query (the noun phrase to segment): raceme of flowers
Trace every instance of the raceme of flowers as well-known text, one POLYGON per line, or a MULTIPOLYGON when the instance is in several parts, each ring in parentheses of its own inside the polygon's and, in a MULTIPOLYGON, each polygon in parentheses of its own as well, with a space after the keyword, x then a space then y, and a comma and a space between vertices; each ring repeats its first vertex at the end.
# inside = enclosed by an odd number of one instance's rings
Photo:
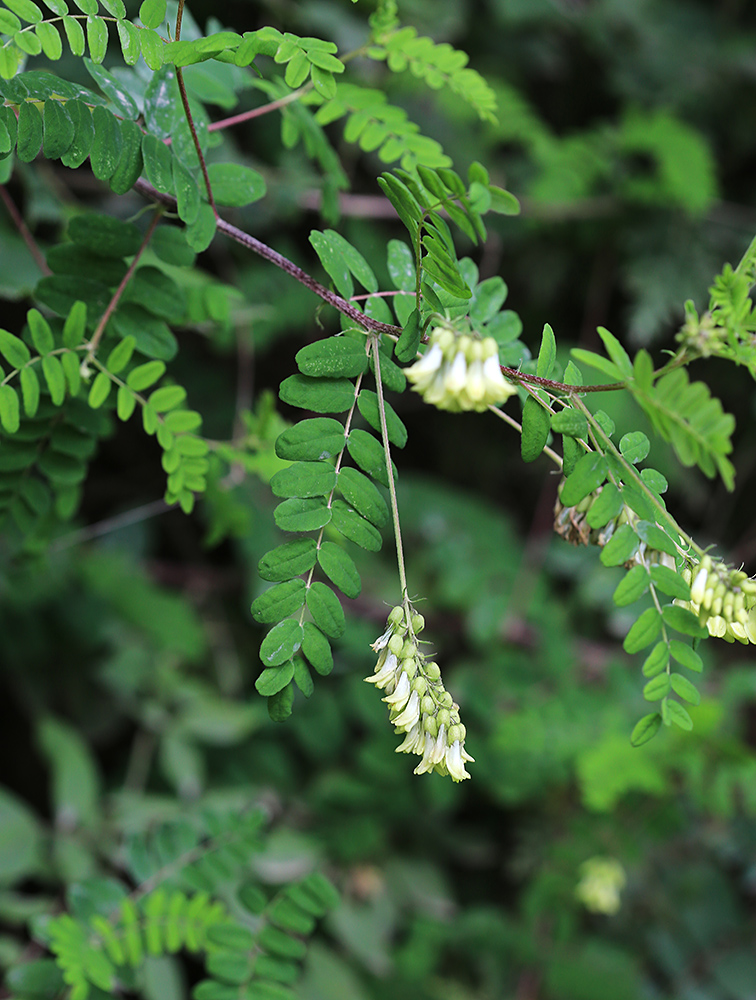
POLYGON ((518 390, 502 376, 496 340, 490 337, 482 339, 465 334, 459 335, 450 327, 439 325, 430 334, 428 350, 418 361, 403 371, 413 385, 413 389, 422 395, 424 401, 440 409, 456 412, 467 410, 483 411, 490 405, 501 404, 518 390))
POLYGON ((676 601, 699 616, 700 624, 705 624, 711 636, 723 638, 729 642, 756 643, 756 581, 749 578, 744 571, 731 569, 707 555, 703 557, 698 565, 692 569, 686 568, 682 574, 691 587, 691 600, 687 602, 676 601))
POLYGON ((423 758, 413 772, 419 774, 435 771, 443 775, 450 775, 455 782, 470 778, 464 764, 474 760, 464 749, 466 730, 460 721, 459 708, 445 689, 437 662, 428 662, 419 648, 416 636, 424 628, 424 619, 408 605, 406 609, 400 606, 393 608, 388 617, 387 629, 370 647, 379 654, 374 674, 364 680, 387 692, 383 700, 389 705, 390 721, 395 725, 395 732, 406 734, 403 742, 396 748, 396 752, 415 753, 423 758))

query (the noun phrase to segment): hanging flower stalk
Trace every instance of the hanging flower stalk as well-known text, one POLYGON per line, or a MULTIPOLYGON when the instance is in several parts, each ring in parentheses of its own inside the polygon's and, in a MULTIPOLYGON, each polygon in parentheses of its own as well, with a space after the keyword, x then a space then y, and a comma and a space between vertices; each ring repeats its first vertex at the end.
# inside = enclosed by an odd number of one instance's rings
POLYGON ((390 719, 397 733, 407 735, 395 752, 415 753, 423 758, 413 773, 418 774, 435 771, 458 782, 470 777, 464 763, 474 761, 464 748, 466 729, 460 721, 459 708, 445 689, 438 664, 428 660, 420 650, 417 635, 424 628, 424 619, 408 605, 406 609, 398 605, 389 613, 386 631, 370 647, 379 654, 375 672, 365 680, 387 693, 383 700, 389 705, 390 719))

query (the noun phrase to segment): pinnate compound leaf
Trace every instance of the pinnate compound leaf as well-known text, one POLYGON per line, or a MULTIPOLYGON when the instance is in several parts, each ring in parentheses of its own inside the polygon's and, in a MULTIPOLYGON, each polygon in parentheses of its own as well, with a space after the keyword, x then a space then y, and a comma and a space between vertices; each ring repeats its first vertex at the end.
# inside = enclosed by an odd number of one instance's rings
POLYGON ((347 378, 314 378, 297 373, 284 380, 280 387, 279 397, 288 404, 318 413, 339 413, 348 410, 354 401, 355 390, 353 384, 347 378))
POLYGON ((302 374, 319 378, 324 376, 352 378, 365 372, 368 366, 368 359, 364 344, 349 337, 340 336, 327 338, 308 345, 300 350, 294 358, 302 374))
POLYGON ((316 626, 330 638, 339 638, 345 630, 345 618, 343 609, 337 597, 327 585, 319 581, 312 584, 307 591, 306 603, 316 626))
POLYGON ((322 496, 313 498, 293 498, 285 500, 274 509, 274 520, 278 527, 285 531, 296 532, 304 532, 318 529, 330 522, 332 515, 332 509, 328 507, 326 500, 322 496))
POLYGON ((623 643, 624 650, 630 655, 638 652, 655 641, 661 630, 662 624, 662 617, 656 609, 652 607, 645 610, 631 627, 623 643))
POLYGON ((305 622, 303 628, 302 651, 309 662, 320 675, 325 676, 333 670, 333 657, 329 641, 319 628, 311 622, 305 622))
POLYGON ((336 457, 344 448, 344 429, 342 424, 332 418, 320 417, 302 421, 282 433, 276 440, 275 451, 279 458, 294 461, 316 461, 336 457))
POLYGON ((649 575, 643 566, 635 565, 627 572, 614 591, 613 600, 616 606, 626 606, 636 601, 647 591, 649 583, 649 575))
POLYGON ((300 609, 305 601, 305 582, 300 579, 294 579, 275 585, 258 596, 251 605, 251 612, 254 619, 262 623, 270 623, 279 622, 300 609))
POLYGON ((331 510, 333 526, 346 538, 368 551, 378 552, 382 545, 382 537, 379 531, 367 520, 342 500, 338 499, 333 502, 331 510))
POLYGON ((521 454, 524 462, 531 462, 536 460, 541 454, 547 442, 551 426, 551 413, 534 397, 529 395, 524 403, 522 417, 521 454))
POLYGON ((645 716, 638 721, 633 730, 630 739, 632 746, 639 747, 650 741, 658 732, 662 724, 662 716, 658 713, 653 713, 645 716))
POLYGON ((314 538, 302 538, 287 542, 268 552, 261 558, 258 564, 258 572, 263 579, 271 582, 275 582, 288 580, 307 572, 314 566, 317 556, 316 544, 314 538))
POLYGON ((305 498, 326 496, 333 490, 336 484, 336 473, 333 466, 324 462, 297 462, 274 474, 270 481, 270 487, 275 496, 286 498, 293 497, 305 498))
POLYGON ((340 546, 332 542, 327 541, 322 542, 317 554, 318 562, 324 572, 335 586, 350 598, 356 598, 361 593, 361 582, 359 574, 353 561, 346 551, 340 546))
MULTIPOLYGON (((303 629, 301 624, 294 619, 288 618, 278 624, 267 634, 260 647, 260 658, 265 667, 275 667, 285 663, 292 658, 301 647, 303 639, 303 629)), ((274 694, 275 690, 262 691, 258 685, 258 690, 261 694, 268 695, 274 694)), ((284 684, 291 680, 291 675, 284 682, 284 684)))

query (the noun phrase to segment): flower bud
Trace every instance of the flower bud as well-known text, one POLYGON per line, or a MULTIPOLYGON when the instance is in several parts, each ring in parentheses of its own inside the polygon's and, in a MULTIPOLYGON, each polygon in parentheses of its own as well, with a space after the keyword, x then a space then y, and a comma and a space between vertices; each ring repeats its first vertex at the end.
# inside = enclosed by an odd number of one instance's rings
POLYGON ((417 649, 416 644, 412 638, 408 637, 404 641, 401 653, 399 654, 400 658, 405 658, 414 656, 417 649))
POLYGON ((423 631, 425 624, 425 619, 420 613, 413 613, 411 620, 411 627, 414 634, 418 634, 423 631))
POLYGON ((443 708, 438 711, 436 716, 436 720, 439 726, 444 726, 448 727, 450 722, 450 714, 447 708, 443 708))
POLYGON ((404 608, 401 606, 395 606, 388 615, 388 623, 395 626, 398 626, 404 623, 404 608))
POLYGON ((399 634, 394 633, 389 641, 388 646, 389 650, 398 657, 401 653, 404 645, 404 638, 399 634))
POLYGON ((433 698, 429 695, 425 695, 422 700, 421 705, 421 710, 424 715, 434 715, 436 710, 436 704, 433 698))
POLYGON ((450 693, 446 691, 444 691, 440 699, 439 698, 441 705, 448 709, 452 708, 453 704, 453 699, 450 693))
POLYGON ((417 662, 414 657, 406 657, 400 661, 401 668, 405 671, 411 680, 417 672, 417 662))
POLYGON ((421 697, 425 695, 428 687, 426 679, 421 676, 416 676, 412 682, 411 689, 417 692, 421 697))
POLYGON ((425 676, 430 680, 438 680, 441 675, 440 669, 437 663, 432 661, 425 664, 424 669, 425 676))
POLYGON ((423 724, 423 727, 426 733, 435 738, 438 731, 438 727, 435 719, 431 714, 425 717, 423 724))

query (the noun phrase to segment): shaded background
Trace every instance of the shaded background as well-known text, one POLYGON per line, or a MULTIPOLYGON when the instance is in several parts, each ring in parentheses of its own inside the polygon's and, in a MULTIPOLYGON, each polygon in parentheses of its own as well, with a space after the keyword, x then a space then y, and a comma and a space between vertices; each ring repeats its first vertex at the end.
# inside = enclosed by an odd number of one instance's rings
MULTIPOLYGON (((374 665, 369 649, 398 594, 390 544, 379 559, 353 552, 364 580, 332 673, 284 726, 273 725, 254 689, 260 635, 248 613, 257 590, 256 561, 276 541, 266 478, 274 467, 269 445, 282 425, 271 397, 299 347, 322 335, 313 298, 237 248, 217 241, 200 262, 213 280, 241 290, 221 317, 184 326, 174 370, 212 437, 229 438, 240 408, 249 407, 248 435, 262 449, 237 483, 221 475, 195 514, 155 513, 164 483, 157 449, 131 424, 115 427, 93 463, 78 518, 38 560, 19 560, 9 544, 2 554, 0 717, 6 748, 0 781, 0 958, 6 965, 28 955, 24 918, 60 902, 65 884, 113 870, 124 833, 204 807, 262 802, 273 820, 261 873, 275 883, 320 864, 340 888, 344 901, 311 948, 300 990, 303 1000, 636 1000, 749 1000, 756 990, 753 944, 756 883, 756 680, 750 648, 709 643, 694 734, 664 733, 641 751, 629 748, 629 731, 643 709, 639 665, 620 651, 628 618, 610 604, 615 580, 591 551, 573 550, 550 533, 556 479, 544 458, 523 468, 517 438, 489 415, 454 417, 432 411, 408 394, 394 401, 411 435, 397 462, 410 583, 467 726, 473 780, 458 786, 436 776, 413 778, 374 689, 361 681, 374 665), (583 880, 596 858, 609 859, 627 877, 615 912, 603 912, 583 880), (110 519, 149 504, 125 528, 110 519)), ((570 346, 597 347, 596 325, 606 325, 631 349, 647 345, 658 361, 671 346, 686 297, 704 306, 708 286, 725 261, 736 263, 756 229, 756 17, 751 4, 640 0, 415 0, 400 5, 404 22, 465 50, 498 91, 499 124, 484 126, 447 96, 369 62, 356 69, 444 145, 460 173, 476 158, 523 200, 522 217, 491 220, 486 248, 461 247, 487 276, 502 274, 531 350, 536 351, 544 321, 553 324, 564 363, 570 346)), ((700 361, 693 370, 737 417, 735 494, 678 465, 657 441, 649 459, 671 482, 668 505, 683 526, 755 572, 753 384, 745 371, 700 361)), ((223 150, 264 172, 271 196, 236 216, 240 224, 315 272, 306 234, 325 225, 316 211, 322 174, 300 151, 282 148, 278 120, 270 116, 223 135, 223 150)), ((114 200, 85 172, 41 164, 19 169, 9 187, 44 248, 58 239, 71 213, 96 205, 127 218, 142 205, 136 197, 114 200)), ((353 187, 338 227, 384 277, 386 240, 402 236, 377 196, 378 161, 347 145, 336 126, 328 128, 353 187)), ((266 25, 334 39, 344 51, 362 42, 364 4, 320 1, 234 5, 224 9, 225 26, 241 31, 266 25)), ((0 289, 7 328, 22 317, 37 276, 7 216, 0 213, 0 289)), ((185 998, 197 970, 177 964, 148 997, 185 998)), ((644 425, 629 400, 602 398, 621 432, 644 425)), ((219 10, 199 2, 190 9, 201 26, 219 10)), ((241 94, 237 111, 260 101, 250 90, 241 94)), ((213 116, 232 114, 220 95, 213 116)))

